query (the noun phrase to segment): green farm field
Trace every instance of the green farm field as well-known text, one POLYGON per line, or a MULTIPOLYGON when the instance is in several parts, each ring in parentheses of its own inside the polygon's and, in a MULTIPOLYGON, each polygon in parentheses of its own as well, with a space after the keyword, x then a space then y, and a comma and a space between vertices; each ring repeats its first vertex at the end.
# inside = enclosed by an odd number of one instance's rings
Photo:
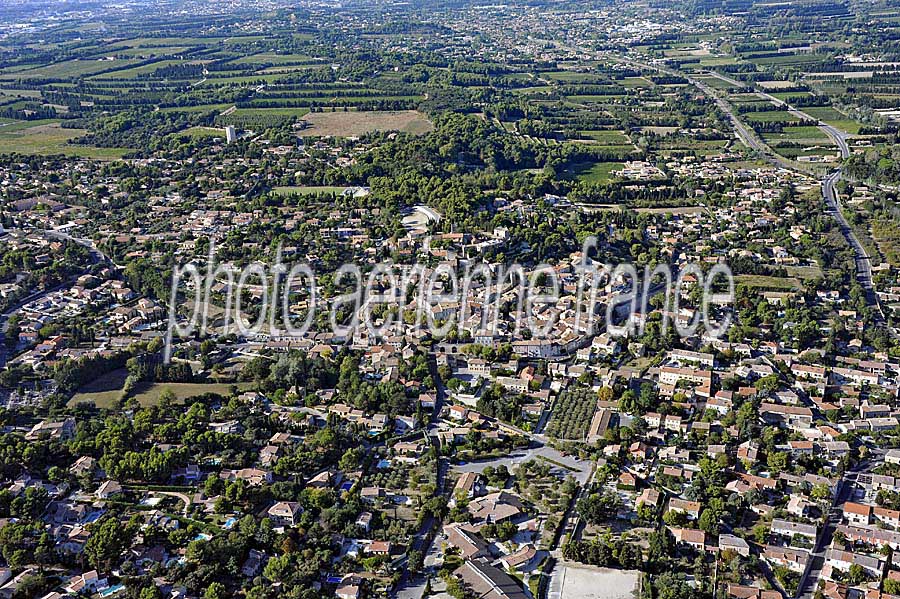
MULTIPOLYGON (((189 398, 209 393, 229 396, 232 384, 222 383, 140 383, 132 396, 142 406, 149 406, 158 404, 160 395, 166 390, 170 390, 175 396, 177 402, 182 402, 189 398)), ((99 409, 112 409, 118 405, 122 397, 122 391, 127 373, 126 369, 121 369, 102 376, 79 390, 69 401, 69 406, 74 406, 80 403, 91 402, 99 409)), ((242 384, 237 387, 242 390, 247 388, 248 384, 242 384)))
POLYGON ((91 75, 112 69, 125 68, 140 62, 135 59, 95 60, 80 60, 76 59, 56 63, 40 67, 17 72, 0 74, 0 80, 31 79, 73 79, 79 77, 91 75))
POLYGON ((122 157, 128 151, 124 149, 108 148, 99 148, 81 145, 67 144, 68 141, 84 135, 86 131, 82 129, 65 129, 61 127, 58 121, 49 120, 41 121, 14 121, 0 124, 0 144, 6 152, 15 152, 32 155, 48 155, 59 154, 104 160, 110 160, 122 157))

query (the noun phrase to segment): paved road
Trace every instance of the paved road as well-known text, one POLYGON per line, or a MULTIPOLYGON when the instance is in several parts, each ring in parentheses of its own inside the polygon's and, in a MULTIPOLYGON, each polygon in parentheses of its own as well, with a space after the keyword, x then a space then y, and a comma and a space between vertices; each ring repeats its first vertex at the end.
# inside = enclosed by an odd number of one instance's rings
MULTIPOLYGON (((874 285, 873 279, 871 258, 842 213, 840 198, 835 186, 842 176, 842 171, 840 167, 827 175, 822 182, 822 191, 827 210, 837 221, 841 232, 848 244, 854 252, 857 279, 865 290, 867 302, 871 307, 875 308, 876 314, 883 323, 885 319, 874 285)), ((848 158, 851 154, 847 141, 848 134, 824 122, 814 118, 804 112, 765 92, 757 92, 777 105, 787 108, 790 113, 808 120, 817 121, 818 127, 830 137, 839 149, 842 159, 848 158)), ((890 333, 895 336, 893 329, 889 328, 890 333)))
POLYGON ((113 266, 117 266, 112 259, 96 247, 93 241, 74 237, 69 235, 61 230, 55 229, 42 231, 46 236, 58 239, 72 242, 88 249, 92 257, 95 262, 105 262, 113 266))
POLYGON ((18 301, 4 312, 0 314, 0 368, 4 367, 9 356, 5 342, 5 336, 8 329, 8 319, 14 314, 27 304, 40 299, 48 295, 56 292, 70 285, 74 279, 71 279, 67 281, 48 289, 35 292, 28 295, 18 301))
MULTIPOLYGON (((401 579, 392 592, 392 596, 402 599, 416 599, 423 596, 426 584, 426 576, 433 574, 433 565, 425 567, 425 575, 411 576, 409 570, 404 568, 401 579)), ((424 520, 411 543, 410 550, 415 550, 421 552, 424 558, 431 557, 432 563, 435 557, 434 530, 440 523, 430 516, 424 520)), ((446 390, 437 370, 436 363, 432 357, 429 361, 430 372, 435 384, 435 407, 431 417, 432 422, 436 422, 446 396, 446 390)), ((445 484, 449 463, 445 458, 439 458, 438 465, 436 495, 442 495, 446 493, 445 484)))
POLYGON ((846 140, 847 134, 824 122, 811 116, 807 113, 790 105, 784 101, 758 88, 752 83, 738 81, 730 77, 715 71, 709 71, 709 74, 717 78, 735 86, 744 88, 748 87, 753 88, 755 93, 767 99, 777 106, 786 108, 790 113, 803 119, 817 122, 817 126, 829 136, 840 150, 842 158, 846 158, 850 156, 850 151, 846 140))
POLYGON ((818 586, 822 568, 824 567, 825 554, 830 546, 837 526, 841 523, 842 513, 841 507, 845 501, 852 500, 851 494, 854 489, 859 474, 869 472, 882 463, 886 450, 879 448, 872 448, 868 457, 854 465, 839 481, 835 496, 824 526, 816 541, 811 558, 809 568, 802 576, 795 599, 812 599, 818 586))
POLYGON ((825 554, 830 546, 837 526, 841 522, 842 513, 841 506, 848 498, 848 493, 852 488, 852 484, 845 484, 843 478, 838 484, 838 489, 831 507, 828 513, 826 523, 817 538, 816 543, 811 554, 809 566, 801 578, 796 595, 796 599, 812 599, 819 582, 820 575, 824 566, 825 554))
POLYGON ((550 579, 547 590, 547 599, 562 599, 562 590, 564 586, 566 567, 562 561, 561 552, 558 551, 554 553, 555 561, 554 566, 550 573, 550 579))
POLYGON ((822 184, 823 196, 829 212, 838 222, 840 230, 851 247, 855 251, 857 276, 860 283, 872 297, 872 303, 877 302, 874 298, 874 289, 872 275, 871 258, 853 231, 842 212, 840 200, 836 188, 836 182, 840 179, 841 171, 836 170, 825 178, 822 184))
MULTIPOLYGON (((842 214, 839 200, 835 185, 842 175, 841 169, 838 168, 825 176, 822 182, 823 199, 828 213, 836 219, 842 234, 854 252, 857 278, 865 290, 867 303, 874 308, 879 319, 885 321, 874 286, 872 275, 871 258, 842 214)), ((737 135, 745 145, 763 155, 773 164, 789 170, 798 171, 798 165, 780 157, 773 151, 751 130, 740 121, 730 104, 712 88, 701 81, 664 66, 649 64, 629 59, 621 59, 624 63, 640 68, 650 68, 669 75, 685 77, 689 82, 715 101, 717 105, 730 119, 737 135)), ((784 107, 791 113, 801 118, 817 122, 819 128, 831 138, 840 151, 842 158, 851 156, 846 133, 810 115, 763 91, 757 90, 758 94, 779 106, 784 107)), ((720 78, 736 85, 744 85, 737 81, 723 76, 716 75, 720 78)), ((889 327, 891 334, 896 337, 895 331, 889 327)))
MULTIPOLYGON (((692 86, 697 88, 716 103, 717 107, 727 116, 732 125, 736 135, 747 147, 757 152, 770 163, 781 168, 794 171, 798 171, 798 165, 782 157, 772 150, 751 128, 747 126, 739 119, 730 103, 713 88, 702 81, 670 68, 656 64, 650 64, 630 59, 613 57, 637 68, 653 69, 668 75, 685 78, 692 86)), ((740 83, 731 79, 732 84, 740 83)), ((812 118, 807 115, 803 115, 803 118, 812 118)))
MULTIPOLYGON (((35 292, 19 300, 0 315, 0 368, 4 367, 10 356, 5 343, 5 336, 8 326, 8 319, 28 303, 38 300, 71 284, 74 279, 88 271, 84 269, 66 281, 49 289, 35 292)), ((111 265, 116 266, 112 259, 95 247, 91 241, 75 238, 61 231, 55 230, 41 230, 41 232, 48 237, 72 242, 82 246, 89 250, 92 261, 91 265, 103 262, 111 265)))
MULTIPOLYGON (((693 86, 699 89, 707 96, 715 102, 722 112, 726 114, 731 122, 736 134, 743 143, 750 148, 769 156, 770 150, 754 132, 743 124, 735 114, 730 104, 711 87, 703 82, 671 68, 656 64, 651 64, 628 58, 614 57, 613 58, 633 67, 641 69, 651 69, 667 75, 684 78, 693 86)), ((789 164, 786 168, 790 168, 789 164)))
POLYGON ((482 473, 487 466, 495 467, 503 465, 511 469, 515 466, 533 459, 547 458, 551 462, 544 462, 553 467, 558 467, 553 462, 564 464, 568 470, 566 471, 582 485, 587 483, 591 474, 592 462, 579 460, 571 456, 565 456, 554 448, 544 445, 536 444, 527 449, 513 451, 509 455, 493 459, 470 462, 460 465, 455 465, 451 468, 456 472, 473 472, 482 473))
POLYGON ((848 158, 851 154, 846 140, 847 134, 824 122, 804 112, 800 109, 794 107, 782 100, 764 91, 757 90, 758 94, 764 97, 776 105, 787 109, 790 114, 807 120, 816 122, 818 127, 828 135, 839 149, 842 158, 848 158))

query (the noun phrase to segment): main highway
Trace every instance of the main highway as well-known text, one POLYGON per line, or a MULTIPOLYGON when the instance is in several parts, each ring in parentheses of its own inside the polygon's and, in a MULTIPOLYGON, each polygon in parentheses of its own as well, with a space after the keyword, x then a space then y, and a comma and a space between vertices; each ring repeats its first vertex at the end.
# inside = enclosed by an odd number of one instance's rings
MULTIPOLYGON (((839 165, 822 179, 822 193, 827 213, 837 220, 840 231, 855 254, 855 267, 858 281, 865 290, 867 301, 884 321, 884 317, 873 283, 871 258, 842 213, 840 198, 836 185, 843 175, 839 165)), ((826 521, 813 549, 808 568, 804 571, 795 599, 812 599, 819 583, 826 550, 830 543, 836 527, 841 518, 840 507, 852 488, 855 477, 860 471, 865 472, 871 468, 871 462, 865 461, 858 464, 839 481, 831 508, 826 515, 826 521)), ((736 134, 747 147, 762 154, 771 162, 786 169, 797 171, 797 166, 780 157, 741 122, 728 102, 703 82, 670 69, 628 60, 634 66, 654 69, 671 75, 685 77, 689 82, 715 101, 717 105, 731 120, 736 134)), ((761 90, 754 91, 778 106, 786 108, 790 113, 805 120, 816 122, 818 127, 830 137, 839 150, 843 160, 850 156, 846 133, 808 114, 761 90)), ((740 87, 748 86, 728 77, 713 73, 717 77, 740 87)), ((896 337, 894 330, 888 326, 889 333, 896 337)))
POLYGON ((836 184, 842 175, 839 169, 829 174, 822 182, 823 195, 828 211, 838 222, 840 230, 854 251, 857 275, 857 279, 866 291, 870 303, 877 303, 877 298, 874 291, 871 260, 867 252, 853 231, 842 212, 840 199, 836 189, 836 184))
MULTIPOLYGON (((662 65, 643 62, 632 59, 612 56, 610 58, 639 69, 651 69, 668 75, 685 78, 688 82, 714 101, 718 107, 729 119, 738 138, 749 148, 757 152, 776 166, 805 174, 798 165, 778 155, 751 129, 740 120, 729 102, 711 87, 702 81, 662 65)), ((843 173, 839 165, 822 179, 822 192, 827 214, 833 216, 837 222, 841 233, 854 253, 857 279, 866 292, 867 303, 875 309, 878 316, 884 321, 884 316, 874 287, 871 258, 842 213, 840 199, 836 186, 843 173)), ((764 91, 754 88, 755 93, 804 120, 816 122, 819 129, 828 135, 840 152, 842 160, 848 158, 850 154, 846 133, 796 108, 764 91)), ((748 87, 746 84, 715 72, 711 74, 735 86, 748 87)))

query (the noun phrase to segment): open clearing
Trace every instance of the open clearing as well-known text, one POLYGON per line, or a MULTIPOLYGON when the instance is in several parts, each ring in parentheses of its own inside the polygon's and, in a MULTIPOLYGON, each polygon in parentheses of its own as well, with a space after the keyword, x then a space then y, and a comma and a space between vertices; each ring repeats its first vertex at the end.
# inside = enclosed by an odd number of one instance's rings
POLYGON ((322 195, 335 194, 341 194, 347 189, 346 187, 332 186, 285 186, 283 187, 277 187, 273 190, 277 195, 306 194, 322 195))
POLYGON ((172 135, 177 136, 200 137, 219 137, 225 140, 226 136, 225 129, 201 126, 194 126, 173 134, 172 135))
POLYGON ((70 407, 83 402, 93 402, 97 408, 112 408, 121 396, 121 391, 127 376, 127 370, 122 368, 103 375, 81 387, 68 403, 70 407))
POLYGON ((823 273, 820 267, 816 266, 785 266, 788 276, 794 278, 798 278, 802 280, 822 278, 823 273))
POLYGON ((567 562, 560 567, 562 579, 559 597, 566 599, 629 599, 635 596, 638 585, 640 573, 635 571, 628 571, 575 565, 567 562))
MULTIPOLYGON (((139 385, 133 396, 142 406, 154 405, 158 403, 160 394, 167 389, 171 390, 176 397, 176 401, 181 402, 188 398, 210 393, 229 396, 233 385, 224 383, 156 383, 148 384, 144 383, 139 385)), ((247 386, 235 385, 240 389, 247 386)))
POLYGON ((346 137, 354 137, 377 131, 397 131, 419 135, 432 130, 433 126, 424 114, 417 111, 409 110, 405 111, 367 111, 325 112, 309 113, 301 119, 311 125, 298 134, 305 137, 321 136, 346 137))
POLYGON ((738 284, 751 288, 776 291, 787 291, 802 290, 803 286, 800 280, 792 277, 787 278, 761 275, 743 274, 736 277, 738 284))
POLYGON ((87 132, 82 129, 64 129, 56 121, 17 121, 6 124, 0 128, 0 145, 4 152, 17 152, 31 155, 35 154, 42 155, 62 154, 74 156, 101 159, 112 159, 119 158, 129 150, 110 148, 99 148, 88 146, 68 144, 69 140, 82 136, 87 132))
POLYGON ((586 163, 574 165, 571 170, 574 177, 581 182, 594 183, 602 183, 614 179, 616 173, 624 169, 624 164, 616 162, 597 162, 595 163, 586 163))
MULTIPOLYGON (((143 407, 157 404, 161 393, 166 389, 172 390, 176 397, 176 401, 181 402, 188 398, 210 393, 228 396, 233 385, 225 383, 140 383, 133 396, 143 407)), ((83 402, 93 402, 97 408, 109 409, 114 407, 122 396, 122 389, 127 373, 123 368, 102 376, 83 387, 73 396, 68 405, 71 407, 83 402)), ((238 384, 239 389, 246 388, 246 384, 238 384)))

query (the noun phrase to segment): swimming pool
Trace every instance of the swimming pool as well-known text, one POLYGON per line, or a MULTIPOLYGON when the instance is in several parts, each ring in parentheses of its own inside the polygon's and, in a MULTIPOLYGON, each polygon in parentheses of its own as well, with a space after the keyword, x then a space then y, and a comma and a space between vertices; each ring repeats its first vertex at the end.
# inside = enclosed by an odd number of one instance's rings
POLYGON ((123 584, 117 584, 102 591, 98 594, 102 597, 108 597, 116 594, 121 591, 125 588, 123 584))

